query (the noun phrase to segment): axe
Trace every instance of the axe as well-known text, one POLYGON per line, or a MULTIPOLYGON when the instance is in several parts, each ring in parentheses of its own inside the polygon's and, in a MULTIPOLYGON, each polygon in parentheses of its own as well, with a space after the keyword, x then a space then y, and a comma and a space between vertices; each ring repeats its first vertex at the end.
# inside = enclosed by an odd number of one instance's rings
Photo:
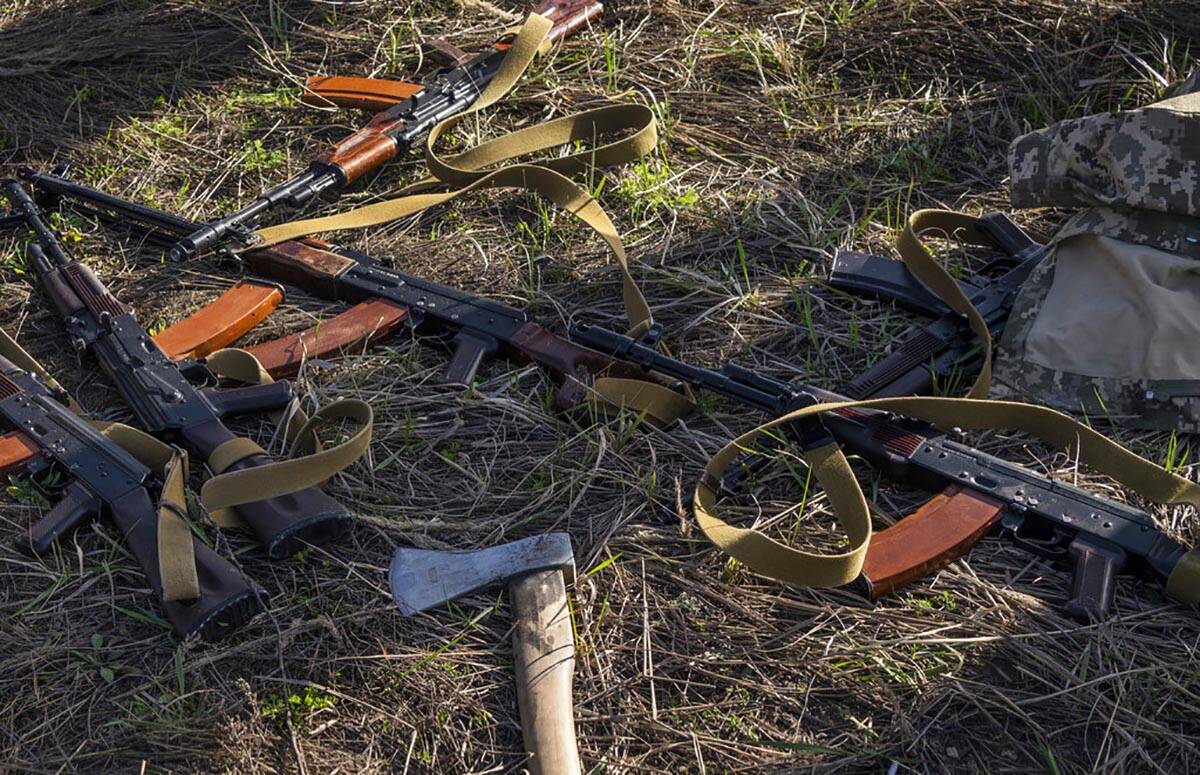
POLYGON ((574 578, 574 559, 568 535, 560 531, 474 551, 436 551, 402 548, 396 551, 390 565, 390 584, 398 609, 407 617, 501 581, 508 583, 514 619, 513 646, 518 698, 525 748, 530 757, 527 767, 531 775, 577 775, 581 773, 573 718, 572 681, 574 666, 574 644, 565 588, 574 578))

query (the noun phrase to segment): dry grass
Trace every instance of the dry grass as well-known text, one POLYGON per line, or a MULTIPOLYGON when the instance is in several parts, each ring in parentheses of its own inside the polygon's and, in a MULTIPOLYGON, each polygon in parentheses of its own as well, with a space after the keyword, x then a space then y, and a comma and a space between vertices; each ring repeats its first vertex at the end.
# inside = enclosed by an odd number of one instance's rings
MULTIPOLYGON (((547 379, 536 370, 494 363, 470 398, 438 385, 440 349, 399 343, 329 368, 309 367, 300 382, 314 404, 353 394, 372 400, 379 418, 371 457, 330 487, 361 516, 353 538, 289 561, 269 564, 238 535, 219 544, 274 595, 270 615, 219 647, 179 646, 153 621, 141 577, 108 524, 85 530, 44 563, 0 547, 0 768, 15 772, 511 772, 522 767, 504 597, 483 593, 441 612, 406 621, 391 606, 384 575, 394 546, 479 547, 553 528, 571 531, 582 576, 572 595, 580 656, 574 693, 584 762, 592 772, 672 772, 909 771, 1187 772, 1198 768, 1196 613, 1165 601, 1152 587, 1123 579, 1111 621, 1081 627, 1057 613, 1068 577, 1013 547, 989 538, 964 561, 875 605, 849 591, 792 590, 733 568, 693 530, 684 508, 698 470, 729 436, 760 419, 715 401, 679 427, 655 431, 623 418, 588 427, 546 412, 547 379)), ((1188 2, 725 2, 623 2, 533 72, 500 115, 505 123, 617 100, 653 101, 663 122, 661 155, 640 169, 614 171, 604 193, 674 350, 699 363, 732 358, 832 387, 863 368, 911 321, 902 312, 830 291, 820 282, 838 245, 888 252, 890 229, 913 207, 1004 208, 1004 147, 1018 133, 1065 117, 1144 102, 1195 59, 1197 26, 1188 2)), ((12 0, 0 6, 0 163, 73 161, 89 182, 196 217, 218 214, 301 166, 362 118, 295 105, 293 84, 314 70, 401 76, 419 67, 418 41, 443 36, 468 49, 486 43, 502 20, 480 2, 356 3, 12 0)), ((524 306, 558 332, 572 319, 619 323, 616 276, 598 245, 567 219, 517 195, 466 201, 445 212, 346 239, 409 270, 524 306)), ((237 270, 203 262, 175 268, 78 221, 87 260, 152 325, 203 303, 237 270)), ((55 370, 94 415, 126 417, 110 385, 71 355, 6 244, 0 321, 55 370)), ((1045 472, 1086 479, 1066 457, 999 433, 980 444, 1045 472)), ((255 338, 294 330, 336 309, 295 292, 255 338)), ((739 504, 748 519, 790 508, 798 493, 783 474, 739 504)), ((0 513, 0 533, 12 535, 38 512, 28 486, 16 485, 0 513)), ((419 170, 409 159, 336 206, 387 193, 419 170)), ((1199 538, 1190 512, 1156 510, 1164 526, 1191 543, 1199 538)), ((1167 456, 1164 435, 1120 436, 1156 460, 1167 456)), ((1033 230, 1053 228, 1057 213, 1021 214, 1033 230)), ((913 502, 884 491, 881 512, 913 502)))

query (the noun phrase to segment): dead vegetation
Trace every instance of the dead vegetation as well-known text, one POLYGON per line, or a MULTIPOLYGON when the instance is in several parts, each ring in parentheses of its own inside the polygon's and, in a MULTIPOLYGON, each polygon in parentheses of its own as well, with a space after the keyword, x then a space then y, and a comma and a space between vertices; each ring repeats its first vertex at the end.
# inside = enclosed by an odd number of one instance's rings
MULTIPOLYGON (((627 416, 597 424, 563 419, 547 411, 548 380, 538 370, 494 363, 468 397, 436 383, 445 355, 435 346, 401 341, 336 365, 309 364, 299 382, 313 405, 351 394, 372 401, 379 419, 370 459, 330 485, 361 517, 353 539, 271 564, 235 533, 217 544, 274 595, 270 615, 216 648, 176 644, 157 622, 142 580, 110 525, 96 525, 63 544, 61 556, 36 562, 0 547, 0 768, 15 772, 516 772, 522 767, 504 596, 483 594, 409 621, 392 609, 384 574, 394 546, 477 547, 550 529, 571 531, 581 576, 572 596, 580 655, 574 692, 584 764, 593 772, 928 771, 1185 772, 1197 769, 1196 616, 1147 585, 1123 578, 1112 620, 1083 627, 1058 614, 1068 576, 1008 544, 988 538, 966 560, 875 605, 846 590, 794 590, 753 577, 714 552, 685 513, 694 479, 716 448, 760 419, 715 401, 677 427, 656 431, 627 416)), ((888 307, 835 293, 820 282, 838 245, 888 253, 892 228, 914 207, 1005 208, 1005 145, 1019 133, 1062 118, 1146 102, 1195 62, 1196 20, 1184 2, 700 2, 623 2, 533 70, 495 119, 505 126, 617 100, 653 103, 664 138, 657 158, 610 174, 601 197, 622 229, 644 288, 676 354, 708 365, 730 358, 832 388, 869 364, 913 318, 888 307)), ((311 71, 405 77, 424 67, 418 42, 442 36, 471 51, 512 20, 482 2, 355 3, 17 0, 0 6, 0 164, 71 162, 89 183, 193 217, 214 216, 295 171, 363 116, 311 110, 295 102, 296 83, 311 71)), ((599 244, 563 215, 516 194, 470 199, 421 219, 342 237, 402 268, 522 306, 558 332, 572 320, 620 323, 618 281, 599 244)), ((95 225, 67 217, 79 251, 150 326, 174 319, 224 288, 238 267, 198 261, 179 268, 95 225)), ((6 240, 0 322, 49 365, 95 416, 126 418, 110 384, 71 354, 6 240)), ((1026 439, 991 432, 978 440, 987 450, 1122 499, 1122 492, 1026 439)), ((747 520, 769 517, 796 504, 799 485, 782 472, 738 503, 747 520)), ((337 308, 295 293, 253 338, 297 330, 337 308)), ((16 479, 0 508, 0 534, 12 535, 45 506, 38 490, 16 479)), ((383 196, 420 172, 412 157, 325 211, 383 196)), ((1160 463, 1169 453, 1165 435, 1121 433, 1119 438, 1160 463)), ((1193 544, 1199 537, 1192 512, 1156 509, 1162 524, 1193 544)), ((894 517, 913 497, 883 488, 878 510, 894 517)), ((1030 229, 1047 233, 1058 213, 1021 213, 1030 229)))

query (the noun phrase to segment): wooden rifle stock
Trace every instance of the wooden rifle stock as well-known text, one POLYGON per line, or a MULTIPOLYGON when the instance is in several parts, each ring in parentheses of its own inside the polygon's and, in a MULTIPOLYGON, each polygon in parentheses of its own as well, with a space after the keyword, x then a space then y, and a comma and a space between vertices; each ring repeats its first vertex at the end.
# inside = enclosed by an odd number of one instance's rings
POLYGON ((1000 502, 956 485, 952 486, 931 498, 913 513, 891 526, 873 535, 867 551, 862 573, 870 598, 876 599, 949 564, 969 551, 1000 518, 1004 506, 1000 502))

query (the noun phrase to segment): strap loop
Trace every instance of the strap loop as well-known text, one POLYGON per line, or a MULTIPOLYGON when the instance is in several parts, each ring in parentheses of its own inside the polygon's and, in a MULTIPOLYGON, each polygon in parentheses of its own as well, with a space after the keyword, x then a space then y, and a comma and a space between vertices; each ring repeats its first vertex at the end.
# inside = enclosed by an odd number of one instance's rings
MULTIPOLYGON (((201 486, 200 500, 214 522, 224 527, 241 525, 241 521, 234 510, 235 506, 289 494, 316 485, 320 485, 361 458, 369 447, 373 423, 373 413, 369 405, 357 399, 343 399, 325 406, 310 419, 295 400, 288 410, 270 415, 289 441, 289 459, 237 471, 227 471, 231 466, 248 457, 265 452, 257 443, 245 438, 232 439, 218 446, 206 462, 214 475, 201 486), (329 449, 324 448, 316 432, 318 426, 339 419, 355 420, 360 427, 349 439, 329 449)), ((205 363, 214 374, 248 384, 270 384, 274 380, 251 353, 237 348, 227 348, 211 354, 205 363)))
POLYGON ((992 247, 996 242, 977 226, 978 218, 950 210, 926 209, 913 212, 897 239, 897 248, 905 264, 924 285, 954 311, 966 317, 972 330, 981 342, 983 358, 979 374, 967 394, 968 399, 986 399, 991 383, 992 375, 992 339, 986 322, 955 280, 941 263, 937 261, 918 236, 922 233, 931 230, 941 231, 948 237, 957 237, 970 244, 992 247))
POLYGON ((157 556, 164 601, 194 600, 200 596, 199 580, 195 560, 195 538, 186 520, 187 506, 185 490, 188 465, 187 453, 182 449, 165 443, 142 431, 124 424, 88 420, 93 427, 148 467, 158 473, 163 483, 157 510, 157 556))
POLYGON ((860 573, 870 539, 870 520, 864 495, 839 446, 828 445, 800 454, 828 495, 832 511, 850 539, 850 550, 839 554, 816 554, 792 548, 752 528, 740 528, 730 525, 718 517, 716 488, 730 462, 759 437, 784 424, 829 411, 850 408, 883 410, 929 422, 942 430, 1004 428, 1027 432, 1055 445, 1078 453, 1079 459, 1151 501, 1166 504, 1189 504, 1200 508, 1200 486, 1158 466, 1064 414, 1045 407, 1015 402, 925 397, 907 397, 813 405, 781 416, 732 440, 711 459, 694 494, 693 505, 699 527, 716 546, 760 575, 800 586, 836 586, 851 581, 860 573))
POLYGON ((355 399, 345 399, 330 404, 322 408, 304 425, 293 444, 293 454, 316 449, 315 428, 317 424, 340 419, 354 420, 361 426, 349 439, 332 447, 286 460, 248 469, 219 474, 207 480, 202 487, 200 497, 202 505, 212 513, 247 503, 282 496, 323 482, 361 458, 369 447, 373 421, 373 413, 368 403, 355 399))
MULTIPOLYGON (((256 234, 266 246, 319 232, 362 228, 396 220, 451 201, 468 192, 500 188, 519 188, 539 193, 584 222, 603 239, 619 265, 622 281, 622 297, 628 318, 630 335, 639 336, 654 325, 650 307, 631 274, 625 249, 613 222, 588 190, 567 176, 585 174, 598 165, 616 165, 641 158, 656 148, 658 136, 654 114, 647 106, 629 104, 600 107, 509 133, 456 153, 440 157, 435 148, 438 139, 460 122, 493 104, 511 89, 537 54, 547 45, 551 22, 535 13, 530 15, 517 35, 497 74, 470 108, 433 126, 426 141, 426 161, 431 175, 402 189, 403 196, 330 216, 296 221, 259 230, 256 234), (540 154, 579 141, 588 141, 596 147, 559 157, 540 158, 529 162, 504 165, 522 157, 540 154), (424 189, 441 185, 453 187, 449 191, 429 192, 424 189), (619 139, 596 143, 618 134, 619 139)), ((657 411, 679 411, 691 405, 690 396, 682 401, 652 400, 657 411)), ((679 416, 659 416, 666 423, 679 416)))

